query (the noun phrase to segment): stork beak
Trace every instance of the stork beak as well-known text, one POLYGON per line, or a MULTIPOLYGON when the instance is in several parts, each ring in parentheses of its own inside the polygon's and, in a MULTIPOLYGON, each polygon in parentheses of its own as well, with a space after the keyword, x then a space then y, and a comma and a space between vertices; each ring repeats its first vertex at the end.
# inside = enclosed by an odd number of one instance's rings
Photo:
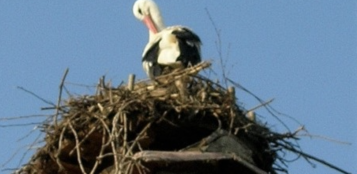
POLYGON ((150 31, 154 33, 157 33, 158 31, 150 15, 146 15, 143 20, 143 21, 150 31))

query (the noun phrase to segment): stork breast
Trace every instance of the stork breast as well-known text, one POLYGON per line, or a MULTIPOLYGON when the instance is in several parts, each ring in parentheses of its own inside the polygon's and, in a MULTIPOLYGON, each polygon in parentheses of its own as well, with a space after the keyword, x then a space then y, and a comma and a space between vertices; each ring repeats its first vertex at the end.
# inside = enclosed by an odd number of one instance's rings
POLYGON ((171 32, 163 32, 161 36, 161 40, 159 44, 160 50, 159 48, 158 62, 159 64, 166 65, 171 65, 179 63, 177 60, 178 56, 179 58, 180 52, 178 41, 175 35, 171 34, 171 32))

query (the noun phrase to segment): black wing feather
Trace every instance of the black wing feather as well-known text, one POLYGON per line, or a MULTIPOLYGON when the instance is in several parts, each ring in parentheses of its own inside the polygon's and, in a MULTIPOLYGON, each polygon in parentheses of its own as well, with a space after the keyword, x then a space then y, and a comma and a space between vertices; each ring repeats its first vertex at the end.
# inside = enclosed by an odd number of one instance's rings
POLYGON ((149 71, 148 73, 150 78, 152 79, 156 76, 157 76, 161 75, 162 71, 162 67, 159 65, 157 61, 159 52, 159 44, 161 40, 161 39, 154 44, 150 47, 150 48, 145 54, 142 59, 143 62, 148 62, 152 65, 149 67, 149 71))
MULTIPOLYGON (((173 35, 175 35, 178 41, 180 52, 180 54, 176 61, 181 61, 185 68, 186 67, 190 65, 195 65, 201 62, 200 49, 199 45, 201 44, 201 41, 199 37, 194 33, 190 30, 186 28, 179 28, 181 29, 171 31, 173 35)), ((162 65, 158 64, 158 55, 160 51, 159 42, 160 44, 161 39, 160 39, 152 45, 144 55, 142 59, 143 62, 147 62, 151 64, 150 65, 147 73, 151 79, 162 74, 165 67, 165 65, 162 65)))
POLYGON ((199 37, 194 33, 188 29, 186 28, 182 28, 179 30, 175 30, 172 32, 176 37, 178 39, 180 51, 180 55, 177 60, 181 61, 186 68, 189 64, 191 65, 195 65, 201 62, 200 50, 200 48, 196 46, 202 43, 199 37))

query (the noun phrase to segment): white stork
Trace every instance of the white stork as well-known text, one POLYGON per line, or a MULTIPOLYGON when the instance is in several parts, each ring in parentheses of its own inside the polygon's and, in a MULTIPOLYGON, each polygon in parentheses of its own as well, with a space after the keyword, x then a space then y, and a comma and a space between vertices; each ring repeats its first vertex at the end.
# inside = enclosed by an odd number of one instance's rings
POLYGON ((163 73, 164 68, 176 69, 177 68, 183 68, 197 64, 201 61, 201 55, 200 50, 201 42, 199 37, 188 28, 181 26, 177 26, 165 27, 158 7, 153 0, 137 0, 133 7, 134 16, 145 23, 149 30, 149 42, 146 46, 142 55, 142 61, 144 70, 151 79, 163 73))

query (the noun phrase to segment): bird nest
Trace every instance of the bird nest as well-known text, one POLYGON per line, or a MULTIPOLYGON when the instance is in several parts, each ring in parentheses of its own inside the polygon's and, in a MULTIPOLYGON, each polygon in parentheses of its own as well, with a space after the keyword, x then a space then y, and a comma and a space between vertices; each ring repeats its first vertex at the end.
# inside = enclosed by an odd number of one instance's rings
POLYGON ((28 163, 16 172, 23 174, 61 173, 66 174, 79 173, 122 174, 181 173, 274 173, 278 170, 285 169, 274 166, 279 158, 278 151, 289 146, 288 139, 295 138, 293 134, 281 134, 273 132, 266 127, 246 117, 245 113, 236 102, 234 88, 227 89, 208 79, 195 74, 202 69, 208 67, 211 63, 204 62, 196 66, 158 77, 155 82, 145 81, 124 85, 114 88, 106 84, 103 78, 97 88, 96 94, 88 96, 72 97, 64 101, 57 107, 51 123, 44 125, 45 139, 45 145, 36 152, 28 163), (186 81, 187 85, 182 93, 176 81, 186 81))

